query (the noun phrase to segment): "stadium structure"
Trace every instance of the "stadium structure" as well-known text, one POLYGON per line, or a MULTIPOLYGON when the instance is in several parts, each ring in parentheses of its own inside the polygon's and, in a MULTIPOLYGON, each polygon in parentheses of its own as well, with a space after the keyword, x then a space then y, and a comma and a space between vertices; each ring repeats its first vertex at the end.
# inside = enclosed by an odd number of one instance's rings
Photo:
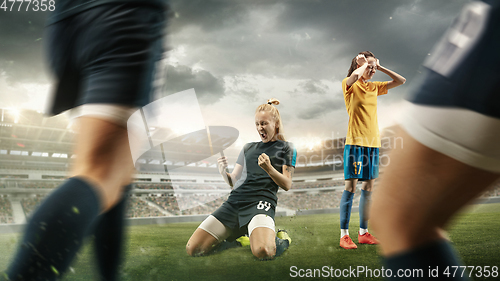
MULTIPOLYGON (((76 135, 66 114, 48 118, 39 112, 27 110, 1 109, 0 128, 0 232, 18 232, 36 207, 42 200, 68 177, 72 158, 77 157, 73 151, 73 145, 76 135)), ((134 183, 131 191, 127 214, 131 224, 150 224, 189 221, 201 221, 218 207, 228 196, 230 189, 218 172, 217 165, 218 155, 206 155, 207 145, 198 142, 196 138, 181 138, 171 141, 164 155, 152 154, 145 154, 137 162, 137 172, 134 177, 134 183), (156 169, 168 166, 168 170, 156 169)), ((344 186, 342 157, 344 145, 344 138, 323 141, 315 146, 297 147, 297 162, 292 189, 287 192, 281 190, 278 194, 278 203, 277 216, 288 216, 302 214, 337 213, 344 186)), ((223 151, 232 168, 242 148, 232 144, 223 151)), ((228 139, 215 136, 211 140, 212 147, 227 147, 228 139)), ((489 192, 482 197, 498 197, 500 193, 499 185, 489 192)), ((391 141, 392 129, 383 130, 383 140, 391 141)), ((357 189, 354 206, 358 205, 360 188, 357 189)), ((381 158, 389 151, 382 144, 381 158)))

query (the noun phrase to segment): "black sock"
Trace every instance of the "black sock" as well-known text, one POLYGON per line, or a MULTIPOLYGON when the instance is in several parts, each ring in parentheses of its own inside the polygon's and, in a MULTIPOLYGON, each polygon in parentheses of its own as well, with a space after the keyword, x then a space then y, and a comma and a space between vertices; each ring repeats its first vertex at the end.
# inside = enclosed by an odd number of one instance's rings
POLYGON ((470 274, 466 271, 462 276, 462 268, 458 268, 455 273, 455 268, 462 265, 456 253, 450 244, 444 240, 439 240, 418 248, 398 255, 396 255, 385 259, 385 264, 392 272, 393 277, 387 279, 394 280, 399 280, 399 278, 394 278, 398 271, 403 272, 406 270, 408 274, 411 270, 413 276, 409 278, 405 278, 405 280, 440 280, 444 279, 449 280, 470 280, 467 276, 470 274), (423 274, 419 277, 415 276, 416 272, 415 269, 420 271, 423 274), (449 275, 445 275, 444 273, 450 273, 449 275))
POLYGON ((277 257, 283 254, 283 253, 289 246, 289 241, 287 240, 281 239, 277 237, 275 237, 276 248, 276 252, 275 257, 277 257))
POLYGON ((123 230, 124 232, 125 220, 126 202, 128 198, 130 185, 126 187, 121 201, 110 210, 98 217, 96 226, 94 232, 95 237, 94 244, 95 252, 100 276, 100 280, 112 281, 118 279, 118 268, 121 262, 122 256, 122 248, 124 237, 123 230))
POLYGON ((44 201, 32 216, 24 232, 24 236, 13 261, 6 272, 11 280, 54 280, 66 271, 82 243, 88 228, 99 214, 100 208, 100 202, 92 187, 84 181, 78 178, 70 178, 51 194, 44 201))

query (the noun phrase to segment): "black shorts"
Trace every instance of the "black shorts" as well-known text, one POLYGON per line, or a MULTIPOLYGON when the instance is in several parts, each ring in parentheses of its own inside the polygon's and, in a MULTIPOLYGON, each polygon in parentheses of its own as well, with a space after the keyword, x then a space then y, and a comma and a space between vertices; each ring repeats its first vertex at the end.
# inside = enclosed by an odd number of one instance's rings
POLYGON ((473 1, 465 6, 461 14, 455 21, 424 63, 422 74, 417 76, 411 90, 411 94, 407 99, 413 103, 427 106, 452 108, 456 107, 468 109, 495 118, 500 118, 500 96, 498 88, 498 82, 500 78, 500 72, 497 67, 500 62, 500 1, 473 1))
POLYGON ((163 52, 162 48, 163 30, 165 23, 165 11, 152 6, 132 4, 109 4, 95 7, 58 22, 47 27, 47 49, 50 66, 56 77, 56 82, 49 111, 53 115, 83 104, 96 103, 126 105, 141 107, 149 103, 155 69, 155 64, 161 57, 163 52))
POLYGON ((274 220, 276 207, 275 205, 263 200, 253 202, 239 203, 226 201, 215 211, 211 214, 223 224, 231 229, 231 236, 226 239, 228 241, 232 241, 243 235, 248 234, 248 230, 247 226, 255 215, 262 214, 269 216, 274 220))

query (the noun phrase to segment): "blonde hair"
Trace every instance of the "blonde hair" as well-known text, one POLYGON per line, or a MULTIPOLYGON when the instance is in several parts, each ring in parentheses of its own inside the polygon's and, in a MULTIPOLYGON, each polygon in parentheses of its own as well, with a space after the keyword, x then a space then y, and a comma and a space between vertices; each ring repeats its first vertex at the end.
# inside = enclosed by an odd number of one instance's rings
POLYGON ((277 139, 284 141, 286 141, 284 134, 283 124, 282 123, 279 111, 278 110, 274 105, 279 105, 280 101, 274 98, 272 98, 268 100, 266 104, 261 104, 263 105, 258 106, 255 112, 256 113, 263 111, 265 111, 270 112, 273 117, 274 121, 278 124, 277 133, 276 131, 277 137, 277 139))

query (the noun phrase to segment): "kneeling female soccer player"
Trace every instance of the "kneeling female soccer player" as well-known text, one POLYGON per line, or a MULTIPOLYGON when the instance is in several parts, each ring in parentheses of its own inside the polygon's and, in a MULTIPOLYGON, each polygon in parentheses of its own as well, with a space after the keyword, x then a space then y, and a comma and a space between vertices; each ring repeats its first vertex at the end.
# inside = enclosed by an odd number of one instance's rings
POLYGON ((219 171, 224 178, 233 188, 228 199, 213 213, 203 221, 190 238, 186 246, 187 253, 192 256, 206 255, 215 250, 230 247, 232 243, 236 243, 235 239, 248 233, 252 252, 258 259, 270 259, 283 253, 288 247, 291 240, 285 231, 279 231, 276 238, 274 216, 277 203, 277 194, 279 186, 288 191, 291 187, 296 158, 296 151, 291 142, 286 142, 283 133, 283 127, 279 112, 274 105, 278 105, 279 101, 271 98, 268 103, 260 105, 257 109, 255 115, 255 126, 261 138, 261 142, 252 142, 245 145, 239 156, 235 167, 231 173, 226 173, 227 163, 227 157, 218 158, 219 171))

